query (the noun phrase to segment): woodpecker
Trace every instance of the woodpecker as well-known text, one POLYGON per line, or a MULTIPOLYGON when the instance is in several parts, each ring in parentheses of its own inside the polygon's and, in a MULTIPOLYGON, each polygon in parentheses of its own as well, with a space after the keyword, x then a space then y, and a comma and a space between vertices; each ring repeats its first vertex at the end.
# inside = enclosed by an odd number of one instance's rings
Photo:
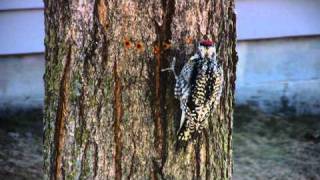
POLYGON ((173 70, 176 80, 174 91, 174 95, 180 102, 181 116, 179 128, 177 135, 178 140, 186 142, 195 137, 201 134, 203 130, 207 128, 208 124, 208 118, 211 112, 215 111, 217 106, 220 102, 220 98, 222 93, 223 79, 223 71, 222 64, 217 60, 215 43, 207 38, 206 38, 198 43, 197 51, 184 65, 179 75, 176 75, 174 68, 175 58, 170 68, 165 69, 162 71, 173 70))

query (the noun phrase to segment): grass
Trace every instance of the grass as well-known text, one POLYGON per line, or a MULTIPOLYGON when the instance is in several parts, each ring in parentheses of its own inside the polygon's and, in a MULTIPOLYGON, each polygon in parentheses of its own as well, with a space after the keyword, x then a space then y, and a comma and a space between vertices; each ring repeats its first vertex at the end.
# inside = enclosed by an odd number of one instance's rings
POLYGON ((263 113, 256 109, 245 106, 241 107, 237 107, 235 111, 234 124, 233 148, 234 156, 234 180, 243 179, 247 180, 254 179, 310 179, 320 179, 320 148, 319 137, 320 121, 319 116, 289 116, 281 114, 276 114, 268 115, 263 113))

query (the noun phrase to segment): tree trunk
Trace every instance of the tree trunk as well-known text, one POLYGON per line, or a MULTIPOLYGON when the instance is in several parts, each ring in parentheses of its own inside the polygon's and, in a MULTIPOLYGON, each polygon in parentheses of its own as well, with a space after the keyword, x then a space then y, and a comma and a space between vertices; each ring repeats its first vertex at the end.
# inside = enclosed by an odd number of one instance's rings
POLYGON ((144 1, 124 0, 120 1, 98 0, 77 1, 73 0, 45 0, 45 23, 46 69, 44 77, 45 84, 44 149, 44 159, 45 179, 223 179, 230 179, 232 172, 232 121, 237 55, 235 49, 236 42, 234 4, 234 0, 199 0, 195 1, 175 0, 162 0, 144 1), (218 47, 218 58, 223 62, 224 74, 223 94, 218 111, 210 116, 209 127, 197 141, 189 143, 185 149, 176 149, 176 135, 179 124, 179 102, 173 97, 174 77, 168 72, 161 72, 161 69, 168 67, 173 57, 177 57, 177 62, 180 68, 194 52, 195 44, 205 33, 214 36, 218 47))

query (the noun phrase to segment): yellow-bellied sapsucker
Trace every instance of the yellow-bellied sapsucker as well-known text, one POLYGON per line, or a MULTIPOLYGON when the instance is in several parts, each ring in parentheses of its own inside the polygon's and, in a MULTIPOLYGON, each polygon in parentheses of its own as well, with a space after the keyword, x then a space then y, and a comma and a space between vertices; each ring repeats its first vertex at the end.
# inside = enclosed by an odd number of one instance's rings
MULTIPOLYGON (((223 83, 223 69, 221 64, 217 61, 215 44, 211 41, 206 39, 199 43, 196 54, 191 57, 181 70, 180 75, 176 76, 176 82, 174 92, 175 97, 180 100, 181 118, 178 133, 178 139, 181 141, 187 141, 202 133, 202 130, 207 128, 208 122, 208 118, 211 112, 215 110, 220 101, 223 83)), ((174 67, 169 68, 174 71, 174 67)))

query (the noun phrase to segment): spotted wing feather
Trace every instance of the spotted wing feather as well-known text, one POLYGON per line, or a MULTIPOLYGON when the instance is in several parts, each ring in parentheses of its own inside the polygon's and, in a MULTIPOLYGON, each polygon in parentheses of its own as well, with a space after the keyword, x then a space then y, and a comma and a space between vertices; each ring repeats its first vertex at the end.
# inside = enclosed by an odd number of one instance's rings
POLYGON ((182 112, 184 120, 179 130, 178 135, 178 139, 186 142, 198 134, 200 134, 206 126, 207 120, 212 110, 215 110, 220 100, 222 89, 223 74, 221 66, 214 61, 203 60, 199 59, 195 64, 190 75, 189 83, 190 83, 189 93, 186 99, 185 107, 183 112, 182 112))

